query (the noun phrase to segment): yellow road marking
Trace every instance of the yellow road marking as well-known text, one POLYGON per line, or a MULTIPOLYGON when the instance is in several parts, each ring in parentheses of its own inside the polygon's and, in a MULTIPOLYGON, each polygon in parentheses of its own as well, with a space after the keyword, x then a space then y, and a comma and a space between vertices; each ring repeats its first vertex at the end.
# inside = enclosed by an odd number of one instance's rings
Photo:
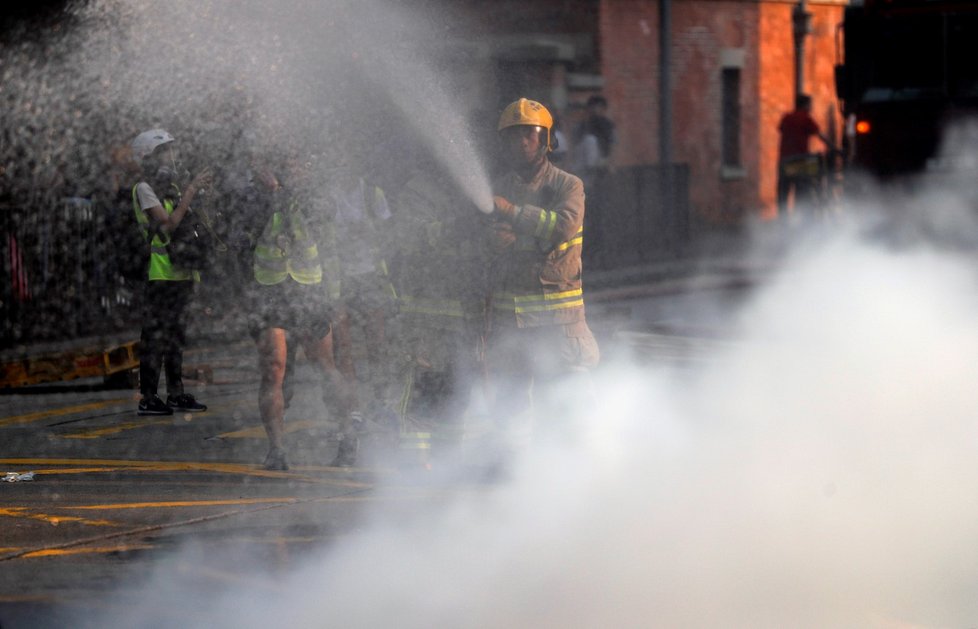
POLYGON ((144 544, 137 544, 103 547, 72 548, 60 549, 46 549, 25 553, 21 558, 25 559, 86 554, 102 554, 140 550, 146 550, 153 549, 154 545, 142 543, 144 544))
MULTIPOLYGON (((61 435, 60 438, 73 439, 95 439, 110 435, 118 434, 125 431, 144 428, 149 426, 164 425, 172 425, 179 419, 183 419, 187 423, 191 422, 197 414, 176 412, 172 415, 164 416, 154 419, 146 419, 114 424, 106 427, 85 429, 77 432, 61 435)), ((226 404, 210 405, 208 411, 224 411, 250 405, 250 403, 239 402, 230 405, 226 404)), ((264 430, 259 426, 257 436, 265 437, 264 430)), ((291 432, 288 428, 286 432, 291 432)))
POLYGON ((279 536, 267 538, 260 538, 251 536, 245 537, 233 537, 224 541, 231 543, 262 544, 303 544, 318 543, 330 537, 335 537, 335 535, 325 535, 321 536, 305 536, 301 537, 293 536, 279 536))
POLYGON ((238 573, 233 573, 201 565, 179 564, 178 568, 181 572, 195 574, 208 577, 212 579, 235 584, 244 584, 283 594, 287 592, 287 588, 273 581, 256 577, 248 576, 238 573))
POLYGON ((202 413, 183 411, 174 411, 173 417, 201 415, 206 416, 211 413, 218 412, 223 413, 236 410, 243 408, 248 408, 258 415, 257 395, 256 398, 236 398, 232 400, 226 400, 214 402, 207 401, 208 410, 202 413))
POLYGON ((0 508, 0 517, 7 517, 38 520, 49 523, 56 526, 63 523, 77 523, 92 526, 100 526, 117 527, 122 525, 108 520, 89 520, 85 518, 74 516, 62 516, 36 512, 28 510, 26 507, 13 507, 9 508, 0 508))
MULTIPOLYGON (((19 558, 23 559, 55 557, 88 554, 106 554, 155 549, 155 544, 141 543, 58 549, 42 549, 25 553, 19 558)), ((248 582, 252 584, 270 588, 278 588, 274 583, 246 578, 238 575, 200 566, 184 566, 180 568, 186 572, 197 572, 205 576, 232 582, 248 582)), ((253 538, 236 540, 231 541, 246 541, 250 543, 287 543, 304 544, 321 542, 322 538, 304 538, 284 538, 262 539, 253 538)), ((42 596, 31 595, 16 597, 6 597, 0 596, 0 603, 39 600, 44 600, 42 596)), ((25 549, 16 547, 0 547, 0 552, 18 552, 25 549)))
POLYGON ((146 420, 121 423, 106 427, 88 429, 74 433, 60 435, 61 438, 74 439, 94 439, 109 435, 121 433, 123 431, 157 425, 169 425, 173 423, 173 418, 168 415, 166 419, 146 420))
MULTIPOLYGON (((242 429, 217 435, 220 438, 266 438, 266 434, 263 426, 256 426, 250 428, 242 429)), ((324 425, 323 422, 312 420, 303 420, 293 421, 291 420, 286 422, 284 427, 286 433, 291 433, 324 425)))
POLYGON ((119 468, 113 467, 103 467, 87 467, 65 468, 37 469, 32 470, 36 476, 51 475, 58 474, 62 475, 92 473, 103 473, 115 471, 119 468))
MULTIPOLYGON (((122 470, 156 472, 209 472, 270 478, 301 480, 305 482, 320 483, 358 489, 370 488, 373 484, 346 480, 313 477, 286 471, 270 471, 254 465, 208 462, 180 462, 121 460, 75 459, 42 459, 10 458, 0 460, 0 464, 27 467, 66 465, 70 466, 94 468, 108 468, 112 471, 122 470)), ((44 473, 51 474, 67 473, 65 469, 56 468, 44 473)), ((342 471, 351 471, 345 467, 342 471)), ((43 474, 35 470, 38 475, 43 474)))
POLYGON ((34 602, 54 602, 59 600, 56 596, 40 594, 27 594, 23 595, 12 595, 0 596, 0 603, 11 603, 34 602))
MULTIPOLYGON (((228 503, 233 504, 242 504, 265 503, 265 505, 251 510, 221 513, 214 515, 196 517, 188 520, 145 526, 52 545, 46 548, 0 547, 0 561, 16 559, 48 557, 87 553, 100 553, 119 552, 127 550, 152 549, 153 545, 147 542, 116 546, 99 546, 93 545, 111 538, 126 537, 238 515, 242 515, 279 508, 285 504, 319 504, 333 502, 356 502, 369 500, 412 499, 424 496, 352 496, 348 495, 306 499, 294 498, 243 500, 233 501, 191 501, 192 505, 209 503, 214 504, 228 503)), ((285 536, 262 539, 250 536, 242 538, 232 538, 224 541, 237 542, 283 544, 298 543, 305 544, 318 542, 323 538, 316 536, 285 536)), ((153 503, 134 503, 130 505, 117 505, 117 508, 138 508, 142 506, 153 506, 153 503)), ((113 508, 110 505, 72 507, 82 509, 113 508)), ((156 505, 178 504, 182 503, 156 503, 156 505)), ((23 507, 12 511, 24 511, 23 507)))
POLYGON ((186 507, 269 504, 282 504, 297 503, 299 498, 291 497, 283 498, 251 499, 243 499, 172 501, 155 502, 121 503, 92 505, 64 506, 63 508, 69 510, 95 510, 128 509, 161 508, 186 507))
POLYGON ((118 398, 109 400, 71 406, 0 418, 0 427, 17 424, 24 424, 47 418, 66 415, 99 409, 123 403, 132 403, 133 400, 129 398, 118 398))

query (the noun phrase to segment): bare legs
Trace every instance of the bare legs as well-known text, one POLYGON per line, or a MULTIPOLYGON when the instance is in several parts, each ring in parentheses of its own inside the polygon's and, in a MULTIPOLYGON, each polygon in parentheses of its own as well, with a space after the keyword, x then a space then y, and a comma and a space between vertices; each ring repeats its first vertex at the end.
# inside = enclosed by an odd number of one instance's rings
MULTIPOLYGON (((288 341, 286 331, 280 328, 268 328, 261 331, 257 341, 261 379, 259 393, 259 408, 263 425, 269 440, 269 451, 264 465, 269 469, 288 469, 283 442, 284 432, 284 407, 283 382, 286 370, 288 341)), ((357 404, 355 391, 336 367, 333 356, 333 340, 331 333, 319 339, 301 335, 298 340, 309 360, 316 366, 321 375, 325 399, 332 400, 339 414, 342 434, 341 450, 344 442, 355 440, 358 428, 355 421, 357 404)))
POLYGON ((284 397, 282 387, 285 372, 287 343, 285 330, 278 328, 268 328, 262 330, 257 340, 261 378, 259 392, 259 408, 261 417, 269 442, 269 451, 264 465, 270 469, 287 469, 283 444, 284 426, 284 397))

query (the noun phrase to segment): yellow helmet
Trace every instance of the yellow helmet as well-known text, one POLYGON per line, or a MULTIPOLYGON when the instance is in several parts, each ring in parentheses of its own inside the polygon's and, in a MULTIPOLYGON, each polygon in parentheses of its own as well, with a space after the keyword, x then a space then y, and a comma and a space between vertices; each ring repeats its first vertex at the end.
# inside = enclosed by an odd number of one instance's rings
POLYGON ((547 151, 553 150, 550 132, 553 126, 553 118, 550 112, 541 103, 524 98, 520 98, 508 105, 500 116, 497 131, 501 131, 506 128, 514 126, 537 126, 547 129, 547 151))

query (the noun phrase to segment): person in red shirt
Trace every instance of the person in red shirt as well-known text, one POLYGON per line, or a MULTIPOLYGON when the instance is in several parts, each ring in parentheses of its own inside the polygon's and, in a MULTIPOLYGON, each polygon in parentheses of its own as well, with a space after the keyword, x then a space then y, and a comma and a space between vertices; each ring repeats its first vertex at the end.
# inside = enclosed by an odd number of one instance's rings
POLYGON ((777 184, 777 202, 779 215, 786 215, 788 197, 793 191, 796 203, 803 194, 809 193, 813 183, 811 174, 805 171, 805 158, 810 156, 809 141, 812 136, 816 136, 823 141, 829 149, 833 149, 833 144, 821 131, 817 123, 811 115, 812 101, 808 94, 798 94, 795 100, 795 109, 782 117, 778 127, 780 134, 778 179, 777 184))

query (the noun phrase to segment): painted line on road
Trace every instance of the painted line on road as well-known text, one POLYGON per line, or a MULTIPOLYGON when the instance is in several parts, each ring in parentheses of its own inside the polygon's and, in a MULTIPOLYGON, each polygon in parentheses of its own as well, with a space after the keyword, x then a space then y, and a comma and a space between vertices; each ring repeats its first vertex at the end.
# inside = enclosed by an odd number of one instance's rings
POLYGON ((0 427, 21 424, 26 424, 43 419, 100 409, 107 407, 124 403, 129 404, 133 401, 131 398, 118 398, 116 399, 106 400, 84 404, 70 406, 24 414, 5 417, 0 419, 0 427))
MULTIPOLYGON (((22 595, 0 595, 0 604, 17 603, 51 603, 63 600, 53 595, 47 594, 26 594, 22 595)), ((9 549, 0 549, 1 552, 9 549)))
MULTIPOLYGON (((108 468, 112 471, 167 472, 207 472, 267 478, 294 480, 316 484, 324 484, 353 489, 365 489, 373 487, 372 483, 309 476, 289 471, 274 471, 266 470, 257 465, 208 462, 177 462, 125 460, 75 459, 47 459, 9 458, 0 460, 0 465, 8 465, 28 467, 49 466, 72 466, 76 469, 81 468, 108 468)), ((37 476, 70 473, 72 468, 63 469, 54 468, 43 470, 34 470, 37 476)), ((346 472, 351 472, 349 468, 324 468, 346 472)))
POLYGON ((289 593, 289 587, 270 580, 226 571, 207 566, 182 563, 177 565, 178 571, 188 574, 205 577, 225 583, 240 585, 246 585, 252 588, 257 588, 281 594, 289 593))
POLYGON ((129 509, 165 508, 239 505, 276 504, 296 504, 300 499, 296 497, 283 497, 285 498, 205 500, 170 501, 125 503, 118 503, 70 506, 61 507, 67 510, 106 510, 129 509))
MULTIPOLYGON (((9 561, 19 559, 28 554, 49 550, 55 550, 84 547, 107 542, 108 540, 140 535, 199 524, 283 508, 293 504, 266 504, 249 509, 234 510, 185 519, 181 521, 147 525, 119 531, 38 547, 10 552, 0 555, 0 562, 9 561)), ((323 499, 298 499, 294 504, 302 504, 322 501, 323 499)), ((349 495, 364 490, 351 490, 349 495)))
POLYGON ((71 439, 95 439, 110 435, 118 434, 127 430, 135 429, 158 425, 171 425, 173 422, 172 417, 169 416, 165 419, 147 420, 119 423, 108 427, 87 429, 73 433, 58 435, 60 438, 71 439))
MULTIPOLYGON (((266 439, 266 433, 262 425, 252 427, 238 430, 217 435, 216 438, 230 438, 234 439, 245 438, 266 439)), ((314 420, 290 420, 285 422, 284 429, 286 434, 321 426, 325 427, 323 422, 314 420)))
MULTIPOLYGON (((204 503, 225 504, 257 505, 256 508, 207 515, 176 522, 148 525, 55 544, 45 547, 0 547, 0 562, 30 558, 51 557, 87 553, 108 553, 155 548, 147 543, 116 546, 94 545, 116 538, 140 535, 223 519, 277 509, 294 505, 317 504, 340 502, 357 502, 417 499, 424 495, 399 495, 365 496, 352 494, 310 498, 291 498, 226 501, 191 501, 190 506, 197 506, 204 503)), ((276 536, 265 540, 249 536, 241 538, 231 538, 224 541, 275 544, 307 544, 322 541, 321 537, 276 536)), ((138 508, 153 506, 153 503, 131 503, 133 504, 79 506, 62 508, 73 509, 138 508)))
POLYGON ((143 544, 129 544, 116 546, 100 547, 71 548, 57 549, 44 549, 27 552, 20 557, 24 559, 58 557, 65 556, 89 554, 109 554, 134 551, 139 550, 150 550, 156 547, 151 544, 141 543, 143 544))
MULTIPOLYGON (((167 425, 179 425, 176 420, 182 419, 187 424, 197 418, 208 418, 200 413, 186 413, 176 412, 172 415, 167 415, 152 419, 142 419, 120 423, 115 423, 109 426, 87 428, 76 432, 58 435, 59 438, 72 439, 96 439, 132 430, 136 430, 152 426, 167 425)), ((224 412, 246 406, 253 406, 253 403, 238 402, 240 403, 212 405, 208 408, 210 412, 224 412)), ((265 438, 265 432, 259 427, 259 436, 265 438)))
POLYGON ((63 516, 37 512, 25 507, 10 507, 6 508, 0 508, 0 517, 5 517, 37 520, 49 523, 55 526, 66 523, 74 523, 95 526, 120 527, 122 524, 108 520, 91 520, 76 516, 63 516))

